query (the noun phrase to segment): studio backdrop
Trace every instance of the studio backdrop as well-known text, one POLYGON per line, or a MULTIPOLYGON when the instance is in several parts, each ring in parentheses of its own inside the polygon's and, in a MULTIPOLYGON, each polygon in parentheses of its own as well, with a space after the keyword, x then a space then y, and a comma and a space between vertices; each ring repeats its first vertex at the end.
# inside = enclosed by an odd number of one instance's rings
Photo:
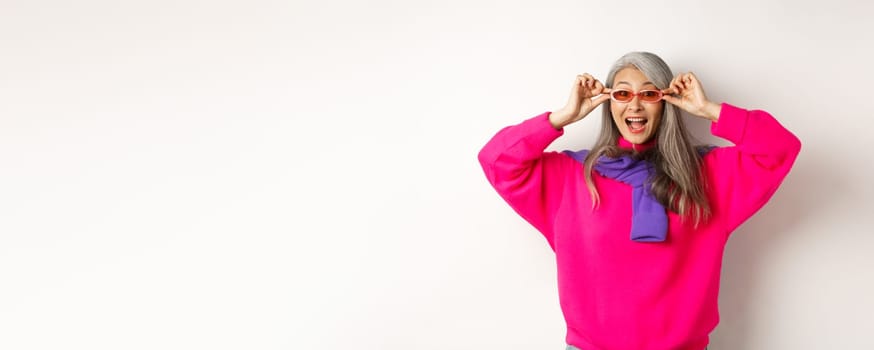
MULTIPOLYGON (((588 72, 603 81, 613 61, 631 50, 657 53, 677 72, 695 72, 711 100, 767 111, 802 140, 802 150, 793 169, 769 203, 733 233, 724 252, 719 301, 720 323, 711 336, 710 350, 806 349, 874 349, 874 273, 874 219, 872 86, 871 3, 862 1, 556 1, 536 2, 468 1, 34 1, 2 0, 0 12, 0 349, 370 349, 374 350, 501 349, 564 349, 565 330, 557 293, 555 256, 540 233, 516 214, 490 187, 477 160, 477 152, 500 129, 565 105, 575 75, 588 72)), ((591 148, 600 126, 600 108, 591 117, 570 126, 547 150, 591 148)), ((697 143, 731 145, 710 133, 710 122, 684 114, 697 143)))

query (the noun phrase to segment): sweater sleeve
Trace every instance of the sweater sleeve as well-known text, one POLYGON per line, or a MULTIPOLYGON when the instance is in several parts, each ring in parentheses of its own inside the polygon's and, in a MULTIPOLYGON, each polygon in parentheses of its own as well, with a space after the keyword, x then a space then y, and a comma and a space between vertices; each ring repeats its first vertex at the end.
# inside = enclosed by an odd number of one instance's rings
POLYGON ((551 112, 545 112, 518 124, 505 127, 496 133, 479 152, 478 158, 487 179, 500 196, 523 218, 543 234, 554 251, 553 230, 553 216, 559 205, 561 199, 564 182, 572 160, 569 156, 554 151, 548 152, 544 151, 547 146, 564 133, 564 129, 554 129, 548 118, 551 112))
POLYGON ((800 151, 801 145, 800 140, 767 112, 759 110, 746 110, 723 102, 720 112, 719 119, 710 126, 712 134, 733 142, 734 146, 717 148, 704 157, 705 175, 713 186, 709 191, 714 213, 722 223, 728 235, 767 203, 789 172, 800 151))

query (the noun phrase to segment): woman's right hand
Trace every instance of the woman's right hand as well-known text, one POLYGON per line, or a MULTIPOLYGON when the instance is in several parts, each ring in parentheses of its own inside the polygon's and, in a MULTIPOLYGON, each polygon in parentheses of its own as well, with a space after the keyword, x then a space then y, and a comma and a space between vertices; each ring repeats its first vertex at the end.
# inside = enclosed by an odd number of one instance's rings
POLYGON ((610 99, 610 94, 611 89, 604 87, 603 84, 588 73, 585 73, 576 77, 566 106, 550 114, 549 119, 555 129, 560 129, 567 125, 582 119, 599 105, 604 102, 610 99))

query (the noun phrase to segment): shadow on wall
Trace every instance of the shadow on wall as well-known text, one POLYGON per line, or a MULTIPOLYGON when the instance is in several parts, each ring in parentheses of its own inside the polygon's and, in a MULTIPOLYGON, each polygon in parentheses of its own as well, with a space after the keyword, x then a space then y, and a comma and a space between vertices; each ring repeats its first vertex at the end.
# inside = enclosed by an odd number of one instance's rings
MULTIPOLYGON (((711 344, 718 349, 752 349, 755 345, 749 343, 754 333, 753 327, 757 324, 751 301, 760 299, 769 286, 756 284, 765 279, 756 278, 765 268, 763 260, 773 251, 790 242, 795 232, 829 208, 833 207, 843 197, 837 194, 850 192, 849 182, 842 178, 841 167, 834 158, 805 147, 805 137, 796 133, 802 141, 802 150, 791 171, 769 202, 757 213, 733 232, 726 247, 720 290, 720 322, 711 338, 711 344), (829 186, 807 186, 814 183, 823 183, 829 186)), ((713 144, 726 144, 710 134, 710 121, 687 116, 687 125, 694 136, 707 135, 702 142, 713 144)))

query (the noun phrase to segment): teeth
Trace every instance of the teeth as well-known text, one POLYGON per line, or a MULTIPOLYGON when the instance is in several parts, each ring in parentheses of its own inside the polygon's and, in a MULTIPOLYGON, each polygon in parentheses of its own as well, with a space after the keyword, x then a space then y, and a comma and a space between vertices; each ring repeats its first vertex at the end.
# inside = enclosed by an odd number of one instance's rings
POLYGON ((633 122, 641 122, 647 120, 644 118, 626 118, 626 121, 633 122))

